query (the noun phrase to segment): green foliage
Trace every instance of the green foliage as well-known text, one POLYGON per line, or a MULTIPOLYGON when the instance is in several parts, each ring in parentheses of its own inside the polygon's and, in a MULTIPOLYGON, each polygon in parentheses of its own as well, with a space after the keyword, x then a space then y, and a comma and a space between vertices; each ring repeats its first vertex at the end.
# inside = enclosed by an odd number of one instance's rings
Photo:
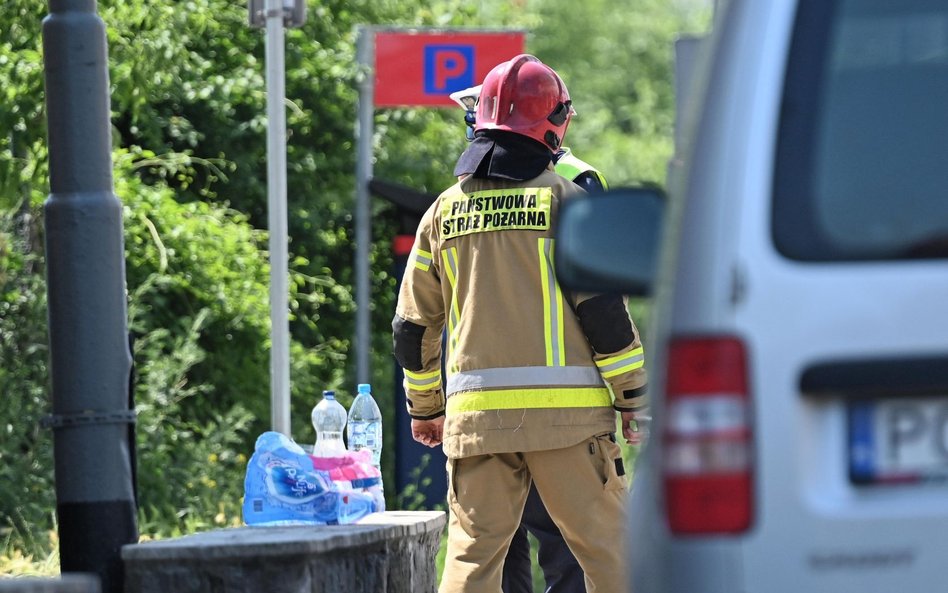
POLYGON ((1 11, 3 24, 0 28, 0 79, 3 83, 0 92, 0 191, 0 210, 17 209, 24 200, 40 200, 40 195, 31 195, 31 188, 42 185, 47 175, 45 138, 46 124, 43 106, 43 68, 41 58, 40 23, 45 13, 43 4, 26 0, 6 0, 1 11))
POLYGON ((49 528, 55 508, 55 499, 52 487, 52 440, 49 432, 39 427, 40 418, 49 412, 49 402, 46 390, 48 350, 45 324, 46 310, 45 284, 38 275, 40 260, 25 249, 23 216, 1 215, 0 220, 0 392, 4 397, 4 404, 0 409, 0 542, 5 538, 15 539, 24 553, 36 557, 45 557, 47 539, 44 534, 49 528))
MULTIPOLYGON (((139 414, 140 501, 150 535, 167 535, 195 528, 239 522, 245 465, 256 436, 269 427, 269 311, 268 292, 269 274, 264 233, 253 228, 243 214, 214 202, 178 202, 172 190, 162 183, 147 184, 131 172, 146 166, 154 172, 164 170, 167 177, 193 173, 175 154, 161 158, 150 152, 138 150, 116 154, 116 191, 124 203, 129 295, 129 326, 136 337, 134 354, 138 376, 136 397, 139 414)), ((294 370, 300 378, 297 388, 310 389, 339 375, 334 369, 343 356, 337 341, 327 340, 321 347, 305 351, 299 343, 294 343, 294 370)), ((347 294, 331 277, 310 277, 294 272, 290 296, 296 310, 304 311, 312 325, 328 293, 347 294), (301 289, 319 288, 305 295, 301 289)))
POLYGON ((617 4, 608 0, 589 0, 581 7, 564 0, 545 0, 530 4, 536 11, 537 24, 529 41, 530 50, 557 70, 566 82, 578 113, 569 129, 567 142, 579 156, 601 168, 612 186, 649 182, 664 185, 666 166, 671 155, 674 122, 673 45, 677 36, 706 30, 710 13, 710 5, 680 0, 642 0, 617 4), (571 26, 576 19, 589 26, 571 26))
MULTIPOLYGON (((204 389, 199 417, 203 419, 237 401, 247 401, 250 409, 259 418, 268 418, 268 358, 261 346, 268 338, 268 269, 264 251, 263 234, 253 229, 238 212, 205 202, 178 203, 170 189, 159 185, 147 185, 128 172, 143 162, 156 169, 154 154, 143 152, 143 161, 135 161, 132 154, 120 153, 116 163, 117 176, 116 192, 125 204, 127 280, 130 294, 129 326, 136 335, 145 336, 158 329, 172 336, 184 337, 196 332, 195 345, 205 353, 206 360, 195 361, 189 374, 192 382, 204 389)), ((177 164, 165 163, 173 171, 179 170, 177 164)))
MULTIPOLYGON (((403 491, 398 493, 396 499, 396 508, 404 510, 422 510, 428 508, 425 504, 426 500, 425 496, 422 492, 430 486, 432 479, 426 475, 431 459, 431 455, 425 454, 421 456, 421 463, 410 472, 411 482, 407 485, 403 491)), ((436 504, 429 508, 444 510, 444 504, 436 504)))

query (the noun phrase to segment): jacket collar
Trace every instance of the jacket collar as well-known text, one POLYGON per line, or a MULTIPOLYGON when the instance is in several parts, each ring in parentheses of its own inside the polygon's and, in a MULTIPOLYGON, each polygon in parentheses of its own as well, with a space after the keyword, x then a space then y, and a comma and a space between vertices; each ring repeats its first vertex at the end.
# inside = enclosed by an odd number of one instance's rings
POLYGON ((508 179, 520 181, 535 178, 551 165, 553 155, 551 151, 539 142, 521 135, 499 130, 478 131, 475 138, 458 160, 454 172, 455 176, 472 175, 478 178, 489 178, 508 179))

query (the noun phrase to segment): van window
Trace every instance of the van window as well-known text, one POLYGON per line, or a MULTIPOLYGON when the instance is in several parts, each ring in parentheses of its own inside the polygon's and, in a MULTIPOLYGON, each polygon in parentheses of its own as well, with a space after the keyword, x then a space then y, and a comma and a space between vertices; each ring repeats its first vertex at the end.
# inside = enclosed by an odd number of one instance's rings
POLYGON ((813 261, 948 258, 948 4, 942 0, 801 0, 799 7, 790 50, 776 150, 777 160, 774 174, 772 232, 777 249, 789 258, 813 261))

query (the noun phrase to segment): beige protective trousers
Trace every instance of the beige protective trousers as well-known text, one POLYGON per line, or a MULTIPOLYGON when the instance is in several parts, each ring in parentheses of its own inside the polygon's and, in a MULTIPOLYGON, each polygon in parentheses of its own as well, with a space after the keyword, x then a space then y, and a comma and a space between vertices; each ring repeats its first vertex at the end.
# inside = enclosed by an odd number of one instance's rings
POLYGON ((616 460, 621 460, 621 450, 609 435, 601 435, 567 448, 520 453, 490 454, 447 460, 449 482, 448 492, 449 514, 447 552, 439 593, 500 593, 503 563, 512 537, 519 524, 531 481, 535 483, 544 503, 585 573, 587 592, 592 593, 627 593, 629 586, 625 533, 626 478, 619 475, 616 460))

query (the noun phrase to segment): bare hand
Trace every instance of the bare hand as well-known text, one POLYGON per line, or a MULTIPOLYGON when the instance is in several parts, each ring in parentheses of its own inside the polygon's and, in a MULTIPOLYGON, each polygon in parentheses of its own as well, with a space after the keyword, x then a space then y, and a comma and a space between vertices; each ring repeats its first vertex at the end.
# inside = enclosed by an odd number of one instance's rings
POLYGON ((621 420, 622 432, 627 444, 634 445, 641 445, 648 439, 651 419, 647 408, 633 412, 621 412, 621 420))
POLYGON ((411 424, 412 438, 416 441, 429 447, 436 447, 442 443, 444 422, 446 417, 442 416, 431 420, 424 420, 412 419, 411 424))

